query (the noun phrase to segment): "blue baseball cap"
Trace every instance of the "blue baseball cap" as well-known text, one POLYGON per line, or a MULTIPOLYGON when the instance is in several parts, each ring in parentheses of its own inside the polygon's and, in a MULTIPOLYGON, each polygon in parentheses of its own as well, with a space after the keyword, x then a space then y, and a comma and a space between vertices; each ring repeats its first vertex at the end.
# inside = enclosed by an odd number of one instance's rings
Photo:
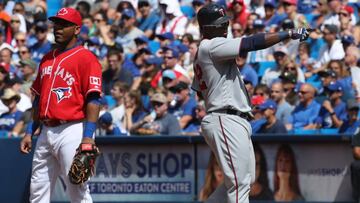
POLYGON ((125 9, 122 11, 122 15, 125 16, 126 16, 130 18, 134 18, 136 15, 134 10, 130 9, 125 9))
POLYGON ((265 0, 264 5, 265 6, 269 6, 275 8, 276 6, 276 4, 275 0, 265 0))
POLYGON ((170 50, 172 53, 172 57, 178 58, 179 56, 179 51, 177 47, 173 46, 167 46, 163 47, 164 52, 165 51, 170 50))
POLYGON ((185 45, 181 43, 177 45, 178 50, 182 53, 185 53, 189 51, 189 48, 185 45))
POLYGON ((265 24, 263 20, 261 19, 256 19, 255 21, 254 19, 253 26, 255 28, 264 28, 265 26, 265 24))
POLYGON ((204 5, 205 4, 205 0, 193 0, 192 3, 193 4, 197 4, 204 5))
POLYGON ((151 65, 160 65, 163 61, 163 59, 159 57, 153 56, 148 58, 145 60, 145 62, 146 64, 151 65))
POLYGON ((108 125, 112 124, 113 119, 112 118, 111 114, 109 112, 105 112, 101 117, 100 115, 99 122, 99 123, 108 125))
POLYGON ((149 41, 149 39, 145 36, 141 36, 139 37, 138 37, 134 39, 135 43, 139 42, 140 43, 146 43, 146 45, 149 41))
POLYGON ((174 36, 171 32, 168 32, 161 34, 155 36, 158 37, 159 39, 163 39, 174 40, 174 36))
POLYGON ((351 35, 344 35, 343 37, 342 35, 341 42, 344 44, 350 45, 355 43, 355 40, 353 36, 351 35))
POLYGON ((329 85, 325 87, 327 89, 331 91, 343 91, 343 87, 341 86, 340 82, 336 81, 329 84, 329 85))
POLYGON ((263 104, 261 104, 257 107, 261 110, 271 109, 275 110, 277 109, 277 105, 276 102, 270 99, 266 100, 263 104))
POLYGON ((176 78, 176 75, 174 71, 169 69, 166 70, 162 72, 162 76, 163 78, 167 78, 172 79, 172 80, 176 78))

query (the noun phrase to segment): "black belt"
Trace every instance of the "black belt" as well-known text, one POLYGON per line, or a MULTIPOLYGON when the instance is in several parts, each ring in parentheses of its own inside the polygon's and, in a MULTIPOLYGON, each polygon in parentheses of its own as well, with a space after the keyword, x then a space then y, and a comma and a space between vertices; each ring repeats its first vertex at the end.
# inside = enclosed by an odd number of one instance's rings
POLYGON ((50 119, 45 119, 43 120, 42 121, 42 122, 45 126, 50 127, 55 127, 65 124, 72 122, 74 122, 79 121, 79 122, 83 120, 72 120, 68 121, 64 120, 50 119))
POLYGON ((233 109, 225 109, 221 110, 215 110, 208 113, 221 113, 225 114, 236 115, 245 119, 249 121, 253 120, 253 115, 249 112, 243 112, 233 109))

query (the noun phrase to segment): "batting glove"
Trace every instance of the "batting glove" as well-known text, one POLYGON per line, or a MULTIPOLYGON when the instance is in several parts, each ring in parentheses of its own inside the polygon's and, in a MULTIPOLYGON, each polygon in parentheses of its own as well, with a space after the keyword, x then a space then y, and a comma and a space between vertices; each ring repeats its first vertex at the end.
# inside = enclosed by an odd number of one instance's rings
POLYGON ((289 31, 289 32, 291 39, 297 40, 298 38, 300 41, 301 42, 307 40, 310 34, 311 29, 303 28, 296 28, 298 29, 293 29, 289 31))

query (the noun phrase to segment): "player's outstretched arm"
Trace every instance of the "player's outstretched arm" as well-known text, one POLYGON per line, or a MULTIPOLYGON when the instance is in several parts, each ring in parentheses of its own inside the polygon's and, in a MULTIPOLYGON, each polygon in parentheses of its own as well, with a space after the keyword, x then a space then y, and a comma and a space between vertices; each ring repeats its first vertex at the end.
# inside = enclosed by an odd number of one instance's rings
POLYGON ((297 28, 299 29, 295 29, 274 33, 262 33, 251 35, 252 36, 242 38, 241 44, 240 47, 240 52, 245 52, 258 50, 267 48, 272 46, 284 40, 290 39, 304 41, 308 39, 311 29, 303 28, 297 28))

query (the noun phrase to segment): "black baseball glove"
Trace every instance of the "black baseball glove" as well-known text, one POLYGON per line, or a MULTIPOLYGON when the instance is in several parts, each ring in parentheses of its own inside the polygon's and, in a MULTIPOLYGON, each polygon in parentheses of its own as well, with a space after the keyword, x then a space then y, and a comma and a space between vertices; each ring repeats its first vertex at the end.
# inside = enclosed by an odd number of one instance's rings
POLYGON ((94 174, 95 163, 96 159, 100 152, 99 151, 95 144, 86 143, 82 143, 78 148, 75 155, 71 166, 68 174, 70 182, 74 184, 79 184, 83 183, 88 180, 90 176, 94 174))

